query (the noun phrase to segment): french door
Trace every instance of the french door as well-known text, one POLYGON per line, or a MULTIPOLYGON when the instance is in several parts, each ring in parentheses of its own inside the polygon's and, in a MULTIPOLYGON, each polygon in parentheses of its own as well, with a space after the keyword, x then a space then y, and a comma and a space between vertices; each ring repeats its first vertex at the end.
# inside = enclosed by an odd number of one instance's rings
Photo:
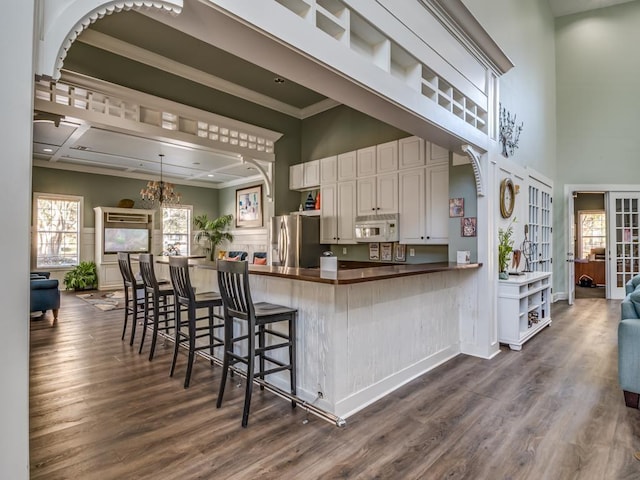
POLYGON ((609 215, 610 215, 608 240, 609 260, 609 272, 610 298, 621 299, 625 296, 625 285, 627 281, 640 272, 639 229, 640 199, 640 193, 624 192, 609 192, 609 215))
POLYGON ((529 244, 528 248, 529 252, 525 252, 525 256, 529 261, 529 270, 534 271, 552 272, 552 185, 550 181, 531 175, 529 176, 528 197, 528 236, 529 244))

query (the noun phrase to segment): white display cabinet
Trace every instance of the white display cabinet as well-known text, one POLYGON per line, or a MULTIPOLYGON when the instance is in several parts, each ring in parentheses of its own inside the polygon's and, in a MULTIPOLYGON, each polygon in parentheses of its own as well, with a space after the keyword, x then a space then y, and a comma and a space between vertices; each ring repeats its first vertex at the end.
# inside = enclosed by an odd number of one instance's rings
POLYGON ((95 259, 98 276, 98 289, 103 290, 122 288, 123 282, 117 260, 117 251, 129 251, 133 254, 140 253, 151 253, 153 245, 154 219, 154 210, 149 210, 126 208, 95 207, 95 259))
POLYGON ((550 307, 551 303, 551 272, 531 272, 520 275, 513 275, 507 280, 500 280, 498 291, 498 339, 500 343, 508 344, 512 350, 521 350, 523 344, 551 323, 550 307))

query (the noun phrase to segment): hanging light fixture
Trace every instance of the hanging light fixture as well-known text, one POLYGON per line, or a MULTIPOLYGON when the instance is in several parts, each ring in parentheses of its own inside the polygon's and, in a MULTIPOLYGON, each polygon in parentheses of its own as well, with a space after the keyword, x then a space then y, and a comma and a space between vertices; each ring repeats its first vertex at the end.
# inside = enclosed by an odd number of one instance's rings
POLYGON ((159 154, 160 160, 160 181, 150 181, 147 183, 146 188, 141 189, 140 194, 143 201, 146 205, 151 206, 158 204, 159 206, 180 204, 181 200, 181 194, 175 191, 173 183, 165 182, 163 180, 163 160, 164 154, 159 154))

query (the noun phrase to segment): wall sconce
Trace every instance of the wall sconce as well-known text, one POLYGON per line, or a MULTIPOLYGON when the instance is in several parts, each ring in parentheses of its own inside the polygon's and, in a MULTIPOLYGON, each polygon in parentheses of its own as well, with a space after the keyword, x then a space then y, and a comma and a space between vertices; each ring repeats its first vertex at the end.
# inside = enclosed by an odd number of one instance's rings
POLYGON ((516 148, 518 148, 519 137, 523 127, 523 122, 516 126, 516 115, 513 115, 500 104, 500 112, 499 133, 500 141, 502 145, 502 155, 507 158, 513 155, 516 148))

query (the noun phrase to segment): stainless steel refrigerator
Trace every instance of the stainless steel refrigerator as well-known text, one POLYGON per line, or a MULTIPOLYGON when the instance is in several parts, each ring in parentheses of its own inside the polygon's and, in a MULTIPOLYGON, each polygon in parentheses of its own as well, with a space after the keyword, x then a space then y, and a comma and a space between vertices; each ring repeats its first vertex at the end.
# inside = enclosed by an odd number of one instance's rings
POLYGON ((293 215, 274 216, 271 220, 270 238, 271 242, 271 255, 272 265, 279 266, 308 268, 319 267, 321 254, 326 248, 319 243, 320 237, 320 216, 293 215))

